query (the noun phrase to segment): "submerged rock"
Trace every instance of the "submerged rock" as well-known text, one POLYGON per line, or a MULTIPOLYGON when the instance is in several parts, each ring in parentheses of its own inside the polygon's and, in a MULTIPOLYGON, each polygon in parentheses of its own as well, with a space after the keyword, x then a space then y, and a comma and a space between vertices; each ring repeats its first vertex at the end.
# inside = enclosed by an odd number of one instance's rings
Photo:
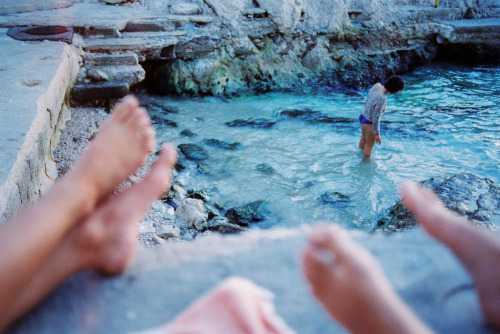
POLYGON ((188 160, 197 161, 201 161, 206 160, 209 156, 205 149, 195 144, 181 144, 179 145, 178 146, 179 150, 185 155, 188 160))
POLYGON ((161 125, 169 127, 177 128, 177 123, 167 118, 163 115, 159 114, 160 115, 153 115, 152 118, 152 123, 156 125, 161 125))
POLYGON ((284 117, 292 119, 296 119, 316 124, 317 123, 324 123, 328 124, 341 123, 353 123, 353 119, 338 117, 331 117, 324 114, 318 111, 311 110, 306 108, 307 109, 302 109, 284 110, 280 112, 280 117, 284 117))
POLYGON ((266 211, 265 208, 265 202, 261 200, 252 202, 240 207, 235 207, 230 209, 226 212, 225 217, 229 219, 230 222, 238 225, 246 227, 250 224, 264 220, 266 211))
POLYGON ((192 137, 196 136, 196 134, 190 130, 189 129, 185 129, 181 131, 180 134, 182 136, 188 137, 192 137))
POLYGON ((244 126, 255 128, 269 128, 273 126, 276 122, 268 119, 260 118, 254 118, 256 119, 251 119, 245 120, 239 119, 224 123, 228 126, 231 127, 246 127, 244 126))
POLYGON ((228 150, 236 150, 241 148, 241 143, 237 142, 229 142, 221 140, 215 139, 205 139, 204 142, 206 145, 223 149, 228 150))
MULTIPOLYGON (((469 173, 461 173, 448 177, 436 177, 419 183, 435 192, 445 206, 472 221, 474 224, 483 228, 496 229, 498 226, 490 222, 494 216, 500 215, 500 186, 496 184, 491 180, 486 178, 482 178, 469 173)), ((417 223, 413 215, 409 212, 400 200, 391 210, 389 214, 378 221, 376 231, 380 231, 388 233, 403 230, 414 227, 417 223)))
POLYGON ((262 164, 258 164, 256 167, 257 170, 265 174, 271 175, 277 172, 275 170, 270 164, 264 163, 260 163, 262 164))
POLYGON ((345 203, 350 201, 350 197, 346 195, 342 194, 338 192, 326 192, 320 196, 320 200, 323 202, 328 204, 345 203))

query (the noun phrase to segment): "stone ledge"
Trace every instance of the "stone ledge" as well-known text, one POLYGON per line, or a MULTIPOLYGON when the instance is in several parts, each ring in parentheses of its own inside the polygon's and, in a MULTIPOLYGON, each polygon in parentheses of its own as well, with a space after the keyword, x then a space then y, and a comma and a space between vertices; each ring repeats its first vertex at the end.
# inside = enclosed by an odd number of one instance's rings
POLYGON ((66 96, 78 73, 79 68, 77 52, 65 43, 53 42, 23 43, 6 36, 6 29, 1 29, 0 33, 2 68, 0 75, 5 85, 0 95, 0 113, 2 121, 0 128, 2 134, 1 146, 6 148, 0 173, 0 221, 7 219, 25 205, 37 199, 42 191, 52 184, 57 175, 50 151, 57 145, 57 134, 55 130, 66 96))
MULTIPOLYGON (((123 275, 112 277, 103 277, 92 272, 85 272, 69 279, 19 323, 11 328, 7 333, 127 333, 156 327, 170 321, 195 300, 222 280, 233 275, 244 276, 274 293, 277 313, 298 333, 346 333, 339 325, 329 319, 311 295, 300 268, 300 256, 306 241, 305 228, 288 229, 255 230, 236 236, 226 237, 214 236, 188 243, 175 243, 169 242, 157 249, 140 251, 131 269, 123 275)), ((413 310, 438 333, 490 333, 484 323, 474 291, 470 286, 471 279, 452 255, 420 230, 417 230, 392 237, 385 237, 353 232, 353 237, 370 250, 378 260, 397 291, 413 310)))

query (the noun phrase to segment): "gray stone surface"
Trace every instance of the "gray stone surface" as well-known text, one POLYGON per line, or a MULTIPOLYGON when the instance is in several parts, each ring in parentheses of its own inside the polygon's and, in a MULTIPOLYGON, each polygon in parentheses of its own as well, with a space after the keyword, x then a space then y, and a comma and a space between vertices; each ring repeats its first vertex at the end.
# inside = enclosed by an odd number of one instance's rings
MULTIPOLYGON (((311 296, 300 271, 299 260, 305 241, 303 229, 290 230, 276 229, 264 231, 252 231, 236 237, 213 237, 197 240, 191 243, 168 243, 155 250, 146 250, 139 254, 133 267, 121 277, 103 277, 91 272, 86 272, 72 278, 60 287, 44 302, 7 333, 125 333, 158 326, 171 320, 201 295, 209 290, 223 279, 233 275, 243 276, 272 291, 276 297, 275 302, 278 314, 299 333, 344 333, 342 329, 328 318, 311 296)), ((483 322, 470 278, 449 252, 418 230, 389 237, 355 233, 355 238, 374 253, 397 290, 418 314, 439 333, 489 333, 483 322)))
POLYGON ((12 215, 22 206, 38 198, 40 192, 52 183, 51 179, 56 177, 54 162, 51 158, 51 150, 57 143, 57 135, 54 131, 67 90, 75 79, 79 68, 76 53, 70 46, 61 42, 39 42, 31 43, 14 40, 6 35, 6 29, 0 29, 0 57, 1 61, 0 80, 4 83, 0 95, 0 145, 1 149, 0 188, 0 222, 12 215))

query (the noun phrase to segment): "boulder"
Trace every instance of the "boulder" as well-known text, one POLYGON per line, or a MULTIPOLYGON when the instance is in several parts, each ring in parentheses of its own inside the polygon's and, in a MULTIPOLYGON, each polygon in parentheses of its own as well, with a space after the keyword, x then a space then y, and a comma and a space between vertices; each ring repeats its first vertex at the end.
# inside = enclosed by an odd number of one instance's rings
POLYGON ((187 223, 189 227, 190 226, 194 228, 199 231, 203 231, 207 229, 208 214, 205 208, 203 201, 201 200, 190 198, 186 198, 179 206, 176 211, 176 217, 187 223))
POLYGON ((247 227, 249 224, 261 221, 265 219, 266 210, 265 207, 265 201, 259 200, 247 204, 243 206, 239 207, 235 207, 230 209, 226 212, 225 217, 232 223, 242 226, 247 227))
MULTIPOLYGON (((496 229, 499 227, 490 221, 495 217, 500 216, 500 186, 496 184, 491 180, 486 178, 482 178, 470 173, 462 173, 447 177, 437 177, 418 183, 434 191, 447 208, 465 217, 479 227, 491 229, 496 229)), ((380 231, 388 233, 396 231, 405 230, 414 227, 417 223, 413 215, 409 212, 400 200, 391 210, 388 215, 378 221, 376 231, 380 231)))

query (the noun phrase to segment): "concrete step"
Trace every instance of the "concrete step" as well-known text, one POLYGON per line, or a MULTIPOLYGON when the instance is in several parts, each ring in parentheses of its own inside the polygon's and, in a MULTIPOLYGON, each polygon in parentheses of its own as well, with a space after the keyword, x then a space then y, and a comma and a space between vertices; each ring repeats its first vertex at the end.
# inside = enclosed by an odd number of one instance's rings
POLYGON ((84 62, 84 66, 88 68, 98 66, 109 66, 128 65, 130 66, 139 64, 137 54, 133 52, 117 52, 115 53, 109 54, 89 53, 85 53, 83 57, 84 62))
POLYGON ((141 65, 134 65, 130 66, 124 65, 119 66, 106 66, 92 67, 87 69, 86 78, 91 80, 93 82, 114 81, 118 81, 127 82, 130 87, 144 80, 145 78, 145 71, 141 65))
POLYGON ((156 18, 138 19, 132 19, 128 21, 123 32, 159 31, 170 31, 174 30, 178 27, 188 23, 193 23, 201 25, 207 24, 213 22, 218 18, 216 16, 206 15, 168 15, 156 18))
POLYGON ((126 32, 121 32, 122 38, 139 38, 146 39, 163 38, 174 37, 183 36, 187 34, 187 30, 183 30, 177 29, 178 30, 166 31, 157 32, 151 31, 146 31, 126 32))
POLYGON ((83 40, 84 42, 83 50, 90 53, 109 53, 130 51, 138 54, 145 59, 162 59, 169 58, 173 51, 171 50, 176 43, 177 45, 177 38, 168 36, 167 37, 149 38, 117 38, 95 39, 88 38, 83 40))
POLYGON ((107 81, 109 82, 89 83, 79 83, 74 86, 72 90, 71 97, 74 100, 82 104, 89 102, 94 102, 98 100, 105 100, 115 98, 120 98, 126 95, 130 92, 130 88, 129 83, 125 82, 107 81))
POLYGON ((438 8, 428 7, 406 6, 402 6, 397 9, 401 14, 400 18, 402 22, 413 23, 418 23, 428 21, 451 20, 456 20, 461 18, 461 11, 457 8, 438 8))
POLYGON ((122 36, 117 26, 85 26, 83 27, 74 27, 75 32, 79 34, 84 37, 91 38, 118 38, 122 36))

